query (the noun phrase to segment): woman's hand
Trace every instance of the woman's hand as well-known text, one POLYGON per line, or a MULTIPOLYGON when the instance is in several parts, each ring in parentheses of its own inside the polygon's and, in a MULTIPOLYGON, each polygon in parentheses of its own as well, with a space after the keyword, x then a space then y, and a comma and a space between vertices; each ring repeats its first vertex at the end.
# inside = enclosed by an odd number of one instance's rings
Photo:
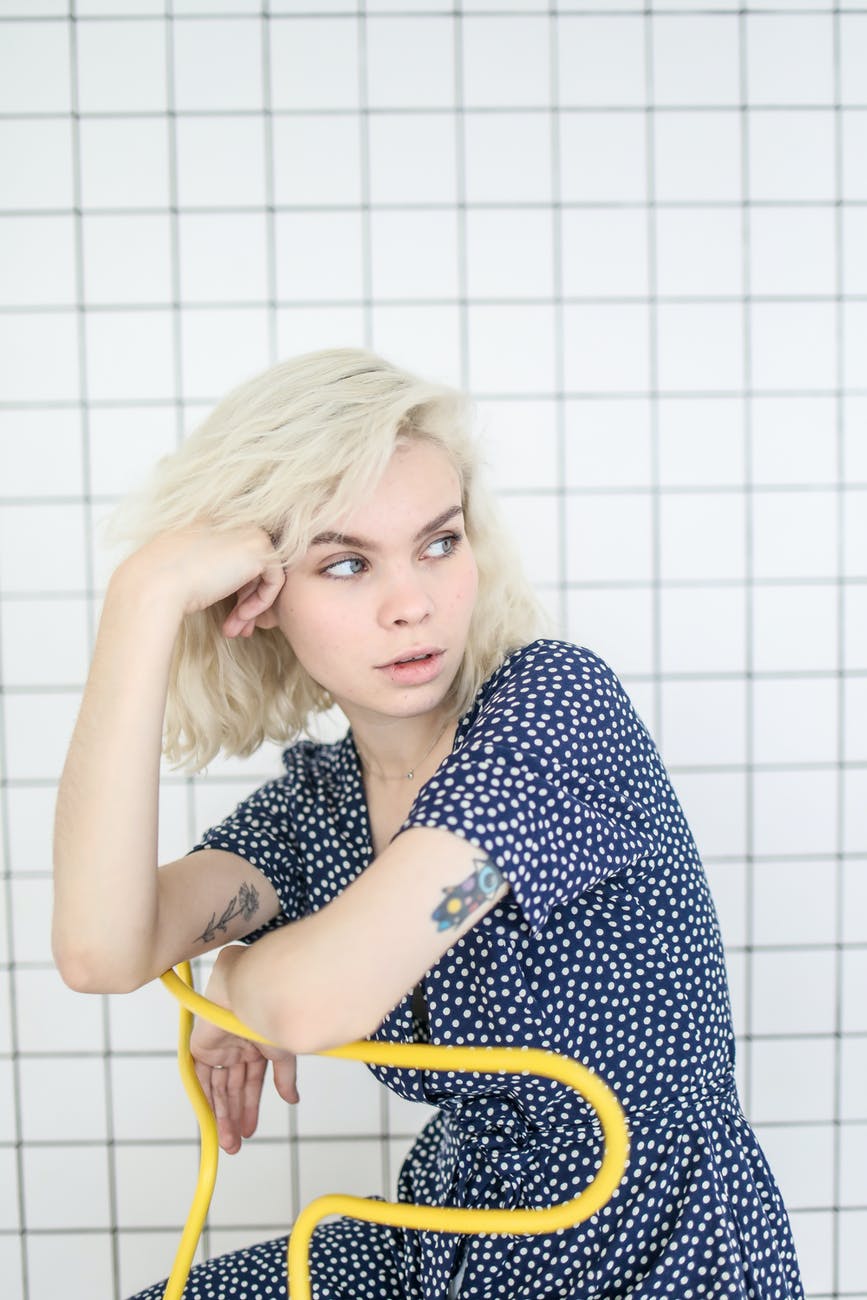
MULTIPOLYGON (((274 1084, 279 1095, 288 1103, 296 1103, 300 1100, 296 1085, 296 1056, 290 1052, 241 1038, 201 1019, 197 1018, 190 1044, 198 1079, 217 1120, 219 1144, 230 1155, 239 1151, 242 1139, 252 1136, 257 1126, 262 1087, 268 1060, 273 1063, 274 1084)), ((242 948, 235 946, 221 950, 205 991, 208 999, 228 1008, 225 992, 225 972, 243 952, 242 948)))
POLYGON ((252 636, 258 617, 273 605, 283 587, 285 574, 268 532, 253 525, 218 531, 203 520, 202 525, 164 533, 149 541, 121 564, 112 579, 115 584, 129 585, 139 591, 142 586, 168 596, 181 615, 201 611, 230 596, 235 596, 235 605, 222 624, 226 637, 252 636))

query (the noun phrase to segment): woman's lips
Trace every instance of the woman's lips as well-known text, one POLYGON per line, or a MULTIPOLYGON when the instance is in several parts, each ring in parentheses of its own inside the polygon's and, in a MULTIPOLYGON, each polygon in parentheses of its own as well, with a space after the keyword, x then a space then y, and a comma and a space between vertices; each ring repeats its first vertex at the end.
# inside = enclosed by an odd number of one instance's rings
POLYGON ((443 651, 431 651, 423 658, 414 658, 401 662, 394 662, 382 666, 380 670, 388 676, 394 683, 402 685, 412 685, 423 684, 432 680, 439 674, 442 666, 443 651))

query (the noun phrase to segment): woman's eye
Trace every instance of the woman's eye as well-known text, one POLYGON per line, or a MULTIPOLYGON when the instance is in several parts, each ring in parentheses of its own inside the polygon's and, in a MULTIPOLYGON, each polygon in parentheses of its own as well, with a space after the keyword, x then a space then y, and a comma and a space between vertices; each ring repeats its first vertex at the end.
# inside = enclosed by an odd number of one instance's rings
POLYGON ((362 571, 364 565, 364 561, 358 557, 351 557, 338 561, 326 567, 323 571, 327 575, 338 578, 346 578, 351 577, 362 571))
POLYGON ((460 541, 460 536, 457 534, 450 534, 434 540, 428 548, 428 553, 433 552, 436 557, 442 557, 450 555, 456 548, 460 541))

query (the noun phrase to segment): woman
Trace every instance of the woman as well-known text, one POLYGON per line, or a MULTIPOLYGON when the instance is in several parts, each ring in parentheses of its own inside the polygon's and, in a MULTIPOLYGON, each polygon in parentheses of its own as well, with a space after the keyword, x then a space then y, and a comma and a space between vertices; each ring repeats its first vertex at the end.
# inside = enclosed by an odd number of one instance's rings
MULTIPOLYGON (((626 1178, 608 1206, 587 1223, 551 1236, 458 1238, 341 1220, 317 1228, 310 1258, 316 1300, 486 1298, 743 1297, 780 1300, 803 1295, 784 1206, 735 1094, 730 1013, 718 926, 695 846, 654 745, 613 672, 591 651, 540 637, 537 607, 479 482, 464 400, 363 352, 334 350, 280 365, 231 394, 159 472, 126 521, 135 546, 109 583, 93 664, 58 796, 54 952, 66 982, 84 991, 135 989, 178 961, 242 938, 253 943, 221 949, 207 993, 285 1050, 260 1049, 204 1024, 193 1036, 198 1075, 217 1115, 222 1146, 232 1152, 254 1129, 267 1056, 281 1096, 296 1102, 294 1056, 358 1039, 513 1044, 549 1048, 591 1064, 616 1090, 629 1116, 632 1146, 626 1178), (200 770, 216 753, 251 754, 266 737, 286 741, 285 774, 261 787, 182 859, 156 870, 157 788, 163 716, 165 754, 200 770), (313 716, 336 702, 351 726, 336 744, 297 739, 313 716)), ((599 1128, 585 1104, 559 1083, 535 1078, 375 1068, 374 1073, 401 1096, 438 1106, 401 1169, 398 1199, 461 1206, 540 1207, 575 1196, 599 1165, 599 1128)), ((196 1268, 186 1294, 192 1298, 283 1296, 285 1239, 196 1268)))

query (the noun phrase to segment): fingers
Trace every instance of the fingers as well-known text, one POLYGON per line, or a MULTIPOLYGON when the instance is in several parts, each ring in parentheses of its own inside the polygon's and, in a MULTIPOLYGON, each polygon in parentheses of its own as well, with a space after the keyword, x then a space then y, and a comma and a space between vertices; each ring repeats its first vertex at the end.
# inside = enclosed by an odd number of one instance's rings
POLYGON ((237 592, 235 606, 225 620, 223 626, 223 632, 228 637, 240 636, 249 638, 255 630, 257 618, 273 605, 284 585, 285 575, 283 568, 276 561, 267 565, 260 576, 246 584, 237 592))
POLYGON ((287 1102, 295 1104, 301 1100, 297 1088, 297 1061, 295 1055, 283 1060, 275 1060, 273 1064, 274 1084, 279 1095, 287 1102))
POLYGON ((257 1128, 259 1108, 263 1082, 267 1064, 265 1057, 260 1057, 258 1061, 248 1063, 243 1091, 241 1099, 240 1130, 242 1138, 250 1138, 257 1128))
POLYGON ((243 1062, 223 1068, 211 1071, 212 1106, 217 1122, 219 1144, 223 1150, 230 1154, 236 1153, 241 1147, 241 1120, 242 1102, 247 1065, 243 1062))

